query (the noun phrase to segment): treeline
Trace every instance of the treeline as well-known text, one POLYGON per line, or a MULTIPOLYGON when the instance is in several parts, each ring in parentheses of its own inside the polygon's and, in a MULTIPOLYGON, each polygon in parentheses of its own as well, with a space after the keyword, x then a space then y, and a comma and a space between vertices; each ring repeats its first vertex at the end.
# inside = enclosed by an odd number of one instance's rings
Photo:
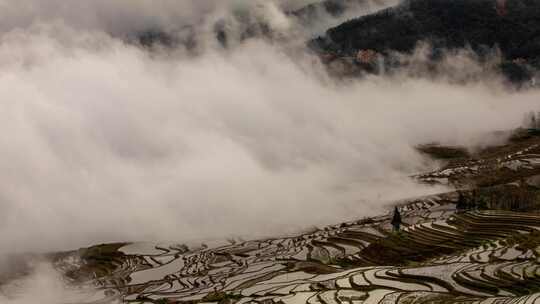
POLYGON ((519 185, 513 184, 509 184, 478 188, 470 191, 461 191, 459 195, 456 208, 461 211, 472 210, 484 210, 488 209, 493 210, 526 211, 538 210, 540 206, 540 189, 534 186, 529 185, 525 183, 520 183, 519 185))
POLYGON ((310 42, 311 47, 324 53, 333 53, 342 56, 354 56, 359 50, 370 49, 382 54, 388 54, 394 52, 408 53, 413 51, 420 42, 429 42, 433 48, 431 56, 435 60, 447 49, 469 48, 481 58, 491 55, 494 49, 499 49, 504 59, 500 69, 516 80, 531 78, 530 72, 521 67, 525 66, 540 68, 540 8, 540 0, 506 0, 504 10, 499 8, 496 0, 406 0, 398 6, 370 15, 351 20, 329 30, 325 35, 310 42))

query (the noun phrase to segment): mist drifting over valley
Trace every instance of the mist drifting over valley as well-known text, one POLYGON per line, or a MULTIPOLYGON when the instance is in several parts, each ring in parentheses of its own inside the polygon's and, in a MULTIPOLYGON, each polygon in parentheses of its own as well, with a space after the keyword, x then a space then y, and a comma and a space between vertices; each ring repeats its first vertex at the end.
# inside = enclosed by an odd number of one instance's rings
MULTIPOLYGON (((1 239, 7 249, 29 249, 84 245, 91 242, 160 238, 171 239, 221 237, 230 235, 263 234, 299 229, 377 210, 380 202, 435 191, 409 181, 408 176, 430 165, 413 149, 414 145, 434 141, 455 143, 471 146, 481 144, 482 133, 517 126, 526 110, 534 107, 538 96, 536 92, 509 92, 495 79, 469 85, 450 85, 441 80, 374 77, 340 84, 328 78, 316 58, 289 44, 258 38, 238 42, 233 48, 223 50, 210 31, 197 37, 204 44, 198 54, 192 56, 181 50, 149 50, 121 39, 132 33, 153 27, 174 28, 184 20, 209 20, 229 17, 231 6, 244 4, 209 1, 161 1, 151 6, 146 2, 97 1, 82 4, 61 1, 57 11, 37 0, 2 4, 22 15, 11 14, 11 22, 2 24, 0 52, 3 109, 2 164, 2 219, 1 239), (77 15, 83 12, 87 20, 77 15)), ((247 8, 256 10, 284 36, 295 30, 294 20, 289 20, 274 2, 245 3, 247 8)))
MULTIPOLYGON (((307 41, 344 21, 394 5, 397 1, 375 1, 352 5, 340 16, 318 11, 307 25, 290 12, 318 1, 116 0, 112 1, 0 0, 0 145, 0 254, 65 250, 101 243, 158 240, 187 241, 236 237, 251 238, 287 234, 387 211, 390 201, 448 191, 447 187, 419 184, 409 176, 435 168, 439 164, 416 151, 417 145, 434 142, 463 146, 473 150, 503 141, 491 133, 518 127, 527 111, 537 108, 540 95, 536 89, 517 89, 508 85, 501 76, 485 70, 480 62, 466 52, 449 52, 443 63, 449 70, 434 77, 406 71, 353 78, 335 78, 320 59, 307 45, 307 41), (167 43, 142 44, 138 38, 145 33, 167 33, 167 43), (455 75, 481 74, 474 82, 452 82, 455 75), (226 46, 216 33, 216 23, 227 38, 226 46)), ((408 58, 422 57, 421 49, 408 58)), ((19 299, 6 303, 27 303, 19 299)))

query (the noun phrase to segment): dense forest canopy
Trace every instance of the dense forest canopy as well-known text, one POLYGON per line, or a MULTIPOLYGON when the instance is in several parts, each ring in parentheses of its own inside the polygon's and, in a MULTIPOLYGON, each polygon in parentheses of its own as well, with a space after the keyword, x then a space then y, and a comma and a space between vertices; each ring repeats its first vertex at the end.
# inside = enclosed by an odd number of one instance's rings
POLYGON ((540 67, 540 2, 533 0, 510 0, 504 1, 482 0, 408 0, 397 6, 366 16, 351 20, 327 31, 326 35, 311 41, 311 46, 319 51, 346 56, 354 56, 359 50, 370 49, 382 54, 388 54, 392 52, 410 53, 416 48, 419 42, 429 42, 433 48, 432 57, 436 58, 441 51, 450 49, 469 48, 481 59, 499 49, 503 60, 501 68, 506 74, 517 79, 527 78, 527 69, 540 67))

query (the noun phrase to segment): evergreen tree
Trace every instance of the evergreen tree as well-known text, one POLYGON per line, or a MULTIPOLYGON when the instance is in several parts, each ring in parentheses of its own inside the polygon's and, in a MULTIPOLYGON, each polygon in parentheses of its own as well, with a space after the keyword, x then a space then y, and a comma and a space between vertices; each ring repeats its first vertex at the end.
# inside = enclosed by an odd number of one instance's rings
POLYGON ((466 200, 462 192, 460 190, 458 197, 458 199, 456 205, 456 209, 459 211, 464 211, 468 209, 468 205, 466 200))
POLYGON ((402 220, 401 215, 397 207, 395 207, 393 217, 391 223, 393 227, 394 231, 399 231, 402 223, 402 220))

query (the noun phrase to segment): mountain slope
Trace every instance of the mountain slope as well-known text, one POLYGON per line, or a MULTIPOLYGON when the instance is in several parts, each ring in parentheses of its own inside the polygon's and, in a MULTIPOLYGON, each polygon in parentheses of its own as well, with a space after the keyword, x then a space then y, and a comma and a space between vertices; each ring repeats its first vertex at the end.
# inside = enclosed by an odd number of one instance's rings
POLYGON ((532 0, 509 0, 505 1, 485 0, 407 0, 398 6, 370 15, 351 20, 329 30, 326 35, 311 41, 310 45, 321 52, 337 54, 339 56, 355 56, 359 50, 371 50, 387 56, 393 52, 410 53, 415 49, 419 42, 429 42, 433 47, 432 58, 437 59, 445 50, 463 48, 469 48, 482 59, 491 54, 495 48, 500 50, 503 61, 501 68, 511 79, 522 80, 532 77, 528 68, 540 68, 540 2, 532 0))
POLYGON ((393 212, 374 217, 345 222, 293 236, 247 241, 235 240, 194 244, 144 243, 103 245, 55 255, 54 264, 75 285, 95 285, 103 303, 254 303, 269 304, 292 303, 342 304, 349 303, 494 303, 533 303, 540 300, 540 215, 535 211, 539 210, 540 137, 532 137, 525 140, 491 148, 447 165, 436 171, 416 176, 423 182, 453 181, 453 185, 469 189, 394 202, 401 218, 401 230, 396 232, 392 224, 393 212), (487 175, 498 177, 488 186, 476 183, 487 175), (505 187, 499 193, 495 187, 505 187))

